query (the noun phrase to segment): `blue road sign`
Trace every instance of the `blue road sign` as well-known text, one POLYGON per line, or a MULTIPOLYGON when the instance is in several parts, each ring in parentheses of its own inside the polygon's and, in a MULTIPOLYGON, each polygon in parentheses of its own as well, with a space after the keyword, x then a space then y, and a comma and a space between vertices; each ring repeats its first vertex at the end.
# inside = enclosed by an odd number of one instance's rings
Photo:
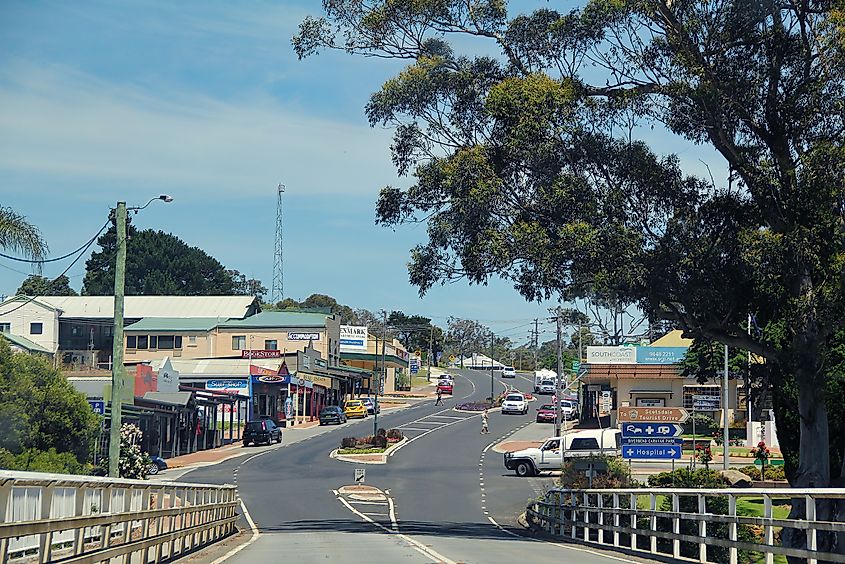
POLYGON ((682 454, 682 447, 679 445, 630 445, 622 447, 623 458, 628 459, 680 459, 682 454))
POLYGON ((677 424, 653 422, 624 422, 622 425, 622 437, 676 437, 683 435, 683 427, 677 424))
POLYGON ((639 438, 641 437, 622 437, 622 446, 629 445, 682 445, 684 441, 683 438, 677 437, 639 438))
POLYGON ((94 412, 100 415, 105 415, 105 401, 87 400, 94 412))

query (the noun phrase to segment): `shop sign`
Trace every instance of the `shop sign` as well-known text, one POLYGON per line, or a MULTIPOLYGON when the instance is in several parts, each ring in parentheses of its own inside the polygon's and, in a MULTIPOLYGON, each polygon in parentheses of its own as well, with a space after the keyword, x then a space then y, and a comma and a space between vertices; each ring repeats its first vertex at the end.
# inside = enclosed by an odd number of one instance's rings
POLYGON ((367 352, 368 340, 368 330, 367 326, 360 326, 340 325, 340 348, 341 352, 367 352))
POLYGON ((208 380, 206 383, 206 389, 211 390, 233 390, 244 389, 248 387, 248 384, 246 380, 222 380, 208 380))
POLYGON ((665 399, 661 398, 637 398, 636 403, 638 407, 665 407, 665 399))
POLYGON ((332 388, 332 379, 326 377, 309 375, 308 377, 313 383, 313 384, 321 386, 327 388, 332 388))
POLYGON ((316 359, 315 360, 315 364, 320 367, 325 368, 327 367, 327 361, 322 359, 318 359, 320 358, 316 359))
POLYGON ((612 346, 587 346, 586 362, 592 364, 636 364, 636 349, 632 347, 612 346))
POLYGON ((262 375, 261 376, 257 376, 253 377, 259 382, 264 383, 280 383, 286 379, 282 376, 276 375, 262 375))
POLYGON ((289 332, 287 335, 287 339, 290 341, 320 341, 320 332, 289 332))
POLYGON ((263 359, 281 358, 283 352, 279 350, 242 350, 242 358, 263 359))
POLYGON ((636 363, 641 364, 660 364, 664 365, 675 364, 682 362, 688 349, 687 347, 648 347, 636 347, 636 363))

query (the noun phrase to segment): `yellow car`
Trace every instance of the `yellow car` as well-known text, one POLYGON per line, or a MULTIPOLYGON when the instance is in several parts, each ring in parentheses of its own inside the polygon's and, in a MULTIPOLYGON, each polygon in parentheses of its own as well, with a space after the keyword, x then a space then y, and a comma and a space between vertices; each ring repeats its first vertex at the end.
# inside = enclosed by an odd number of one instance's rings
POLYGON ((364 403, 360 400, 347 400, 344 405, 344 412, 347 418, 352 418, 356 417, 365 418, 368 416, 368 411, 364 403))

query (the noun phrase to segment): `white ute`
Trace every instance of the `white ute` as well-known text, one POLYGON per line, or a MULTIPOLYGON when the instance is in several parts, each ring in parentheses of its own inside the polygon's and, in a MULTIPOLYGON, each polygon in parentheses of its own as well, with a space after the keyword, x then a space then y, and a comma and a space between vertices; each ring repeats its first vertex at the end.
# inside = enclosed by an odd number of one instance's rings
POLYGON ((538 448, 530 448, 514 452, 504 453, 504 464, 507 469, 514 470, 517 475, 522 477, 537 475, 543 471, 556 470, 560 469, 564 459, 602 455, 621 456, 621 432, 617 429, 586 430, 568 434, 561 437, 550 437, 538 448), (561 439, 565 440, 565 449, 560 449, 561 439))
POLYGON ((504 414, 511 413, 526 414, 528 410, 528 403, 523 394, 516 392, 512 392, 507 394, 501 406, 501 412, 504 414))

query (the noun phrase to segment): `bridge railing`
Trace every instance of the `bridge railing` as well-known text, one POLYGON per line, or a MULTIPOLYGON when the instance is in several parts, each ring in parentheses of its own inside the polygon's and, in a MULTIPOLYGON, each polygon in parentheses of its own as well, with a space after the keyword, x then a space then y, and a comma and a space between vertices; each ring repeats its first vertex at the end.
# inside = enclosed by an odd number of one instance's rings
POLYGON ((0 564, 18 560, 48 562, 61 559, 62 563, 102 562, 117 558, 122 562, 147 564, 176 558, 204 545, 212 543, 232 533, 235 529, 237 497, 234 486, 223 486, 104 478, 100 477, 5 471, 0 472, 0 564))
POLYGON ((802 558, 813 564, 818 561, 845 562, 845 555, 821 551, 823 535, 845 534, 845 523, 817 519, 817 515, 845 497, 845 489, 686 489, 646 488, 642 489, 555 489, 548 491, 542 499, 529 503, 526 515, 529 522, 550 534, 575 541, 628 552, 662 556, 680 561, 737 563, 740 552, 745 551, 770 564, 776 554, 802 558), (806 540, 802 549, 781 546, 779 539, 782 529, 793 529, 806 540), (785 518, 785 505, 804 504, 806 519, 785 518))

